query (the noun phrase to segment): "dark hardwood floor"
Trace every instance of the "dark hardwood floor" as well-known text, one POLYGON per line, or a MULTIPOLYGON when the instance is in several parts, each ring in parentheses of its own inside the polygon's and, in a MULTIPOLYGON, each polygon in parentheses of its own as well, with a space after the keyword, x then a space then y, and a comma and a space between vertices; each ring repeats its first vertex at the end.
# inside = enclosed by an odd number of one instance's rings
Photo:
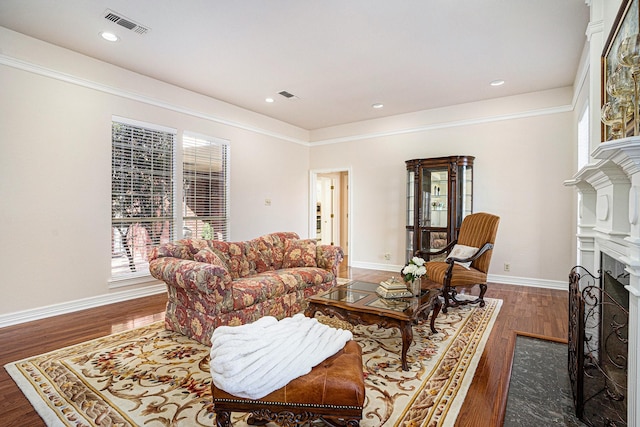
MULTIPOLYGON (((501 426, 503 417, 511 366, 511 359, 516 331, 562 339, 566 339, 568 323, 567 292, 562 291, 501 284, 489 284, 486 297, 502 299, 503 304, 477 369, 476 373, 457 420, 456 427, 474 427, 501 426)), ((17 325, 0 329, 0 365, 124 330, 144 325, 163 318, 166 296, 162 294, 17 325)), ((41 426, 45 425, 4 369, 0 369, 0 426, 41 426)), ((391 273, 386 272, 343 267, 340 276, 359 280, 377 282, 390 277, 391 273)), ((476 288, 469 293, 478 293, 476 288)))

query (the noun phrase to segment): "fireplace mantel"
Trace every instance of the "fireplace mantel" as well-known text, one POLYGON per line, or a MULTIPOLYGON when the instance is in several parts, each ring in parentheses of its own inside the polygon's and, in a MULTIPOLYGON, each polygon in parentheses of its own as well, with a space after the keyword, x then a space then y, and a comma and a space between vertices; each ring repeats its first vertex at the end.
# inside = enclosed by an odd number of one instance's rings
POLYGON ((636 136, 601 143, 591 154, 594 160, 575 174, 572 179, 565 181, 565 185, 575 187, 580 195, 578 210, 578 231, 576 235, 578 243, 578 263, 590 271, 597 272, 601 270, 601 254, 604 253, 622 263, 626 272, 630 275, 629 285, 625 287, 629 292, 629 322, 628 391, 627 422, 629 426, 640 425, 640 381, 637 377, 640 373, 640 318, 639 314, 640 296, 640 137, 636 136))
POLYGON ((611 141, 603 142, 593 151, 592 156, 597 159, 611 160, 623 169, 629 177, 640 172, 640 137, 630 137, 611 141))

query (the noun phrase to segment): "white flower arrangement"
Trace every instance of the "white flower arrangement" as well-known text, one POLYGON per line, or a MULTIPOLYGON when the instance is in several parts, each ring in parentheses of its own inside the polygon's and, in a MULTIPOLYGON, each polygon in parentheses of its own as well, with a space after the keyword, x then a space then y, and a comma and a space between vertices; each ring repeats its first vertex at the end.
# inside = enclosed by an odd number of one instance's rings
POLYGON ((402 270, 403 278, 405 282, 412 282, 414 279, 419 278, 426 274, 425 259, 418 257, 413 257, 409 262, 402 270))

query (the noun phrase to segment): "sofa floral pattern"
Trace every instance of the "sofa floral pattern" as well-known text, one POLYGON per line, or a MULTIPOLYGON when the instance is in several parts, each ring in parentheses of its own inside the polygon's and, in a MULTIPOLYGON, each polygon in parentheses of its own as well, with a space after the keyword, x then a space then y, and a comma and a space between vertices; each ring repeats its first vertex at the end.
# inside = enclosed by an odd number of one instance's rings
POLYGON ((277 232, 242 242, 227 242, 199 239, 184 239, 160 245, 152 250, 149 256, 151 275, 167 284, 168 294, 165 322, 166 329, 176 331, 209 346, 214 328, 223 325, 239 325, 252 322, 263 316, 273 316, 279 319, 293 315, 305 309, 306 298, 335 286, 339 264, 343 259, 343 251, 339 246, 319 245, 313 239, 302 239, 294 232, 277 232))

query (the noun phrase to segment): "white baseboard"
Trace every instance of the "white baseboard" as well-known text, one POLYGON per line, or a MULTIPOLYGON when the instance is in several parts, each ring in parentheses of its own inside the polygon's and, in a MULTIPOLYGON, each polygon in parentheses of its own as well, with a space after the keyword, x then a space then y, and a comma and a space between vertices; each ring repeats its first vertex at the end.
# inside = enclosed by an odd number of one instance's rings
POLYGON ((569 281, 558 281, 543 279, 519 277, 488 274, 488 282, 504 284, 527 286, 534 287, 558 290, 568 291, 569 281))
POLYGON ((0 327, 4 327, 64 314, 124 301, 166 292, 166 286, 163 282, 149 286, 92 297, 27 310, 1 315, 0 316, 0 327))
POLYGON ((380 264, 376 263, 358 262, 350 262, 349 266, 351 267, 367 269, 373 270, 377 270, 395 272, 399 273, 404 266, 405 265, 400 265, 380 264))
MULTIPOLYGON (((568 291, 568 280, 565 282, 542 279, 521 277, 498 275, 488 274, 488 282, 504 284, 517 285, 535 287, 568 291)), ((385 271, 399 273, 404 265, 396 265, 372 263, 360 262, 351 262, 349 267, 385 271)))

